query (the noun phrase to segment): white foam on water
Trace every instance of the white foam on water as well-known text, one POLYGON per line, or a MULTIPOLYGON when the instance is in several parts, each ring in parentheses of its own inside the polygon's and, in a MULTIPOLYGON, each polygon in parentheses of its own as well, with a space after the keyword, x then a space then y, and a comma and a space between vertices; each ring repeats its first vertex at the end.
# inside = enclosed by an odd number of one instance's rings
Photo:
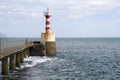
POLYGON ((24 63, 19 67, 23 68, 28 67, 32 67, 39 63, 43 63, 51 60, 54 60, 54 58, 50 58, 45 56, 43 57, 31 56, 29 57, 24 59, 24 63))

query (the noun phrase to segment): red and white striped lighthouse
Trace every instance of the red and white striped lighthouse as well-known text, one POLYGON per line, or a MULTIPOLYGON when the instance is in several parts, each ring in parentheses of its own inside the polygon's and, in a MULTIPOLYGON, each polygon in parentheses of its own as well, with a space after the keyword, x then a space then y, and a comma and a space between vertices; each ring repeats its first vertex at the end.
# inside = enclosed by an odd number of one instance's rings
POLYGON ((46 12, 45 10, 45 14, 44 12, 46 20, 46 26, 45 30, 47 31, 44 32, 49 33, 50 33, 50 19, 51 15, 49 11, 49 9, 48 7, 46 12))
POLYGON ((44 12, 45 20, 45 32, 41 34, 41 42, 55 42, 55 35, 52 31, 51 33, 50 27, 51 27, 50 23, 50 19, 51 15, 49 9, 47 7, 47 11, 44 12))
POLYGON ((46 19, 45 22, 45 26, 46 24, 45 28, 45 32, 41 34, 41 43, 45 44, 46 48, 46 55, 56 55, 56 47, 55 34, 54 33, 50 31, 50 19, 51 15, 49 11, 49 9, 46 9, 48 10, 44 12, 44 15, 46 19))

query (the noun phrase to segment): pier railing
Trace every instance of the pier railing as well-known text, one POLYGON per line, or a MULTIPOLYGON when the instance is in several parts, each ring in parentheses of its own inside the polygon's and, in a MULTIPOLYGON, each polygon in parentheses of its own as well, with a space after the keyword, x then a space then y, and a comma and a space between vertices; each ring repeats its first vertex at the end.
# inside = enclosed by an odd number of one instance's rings
POLYGON ((31 41, 26 40, 28 39, 26 38, 7 38, 5 35, 1 34, 0 35, 0 54, 4 52, 8 49, 10 49, 14 47, 20 46, 21 45, 26 44, 31 41))
POLYGON ((8 71, 12 71, 16 68, 14 67, 20 67, 20 63, 23 63, 24 61, 23 59, 28 56, 29 56, 30 52, 30 48, 32 48, 36 42, 33 42, 30 38, 29 40, 26 38, 7 38, 5 35, 1 34, 0 35, 0 54, 1 68, 2 68, 1 70, 1 74, 4 75, 8 75, 8 71))

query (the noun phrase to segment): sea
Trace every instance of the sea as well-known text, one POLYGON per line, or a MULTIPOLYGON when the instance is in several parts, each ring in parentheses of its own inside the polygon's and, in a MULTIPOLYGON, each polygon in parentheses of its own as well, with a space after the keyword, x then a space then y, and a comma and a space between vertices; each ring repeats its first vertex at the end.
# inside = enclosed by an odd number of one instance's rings
MULTIPOLYGON (((49 57, 45 56, 42 57, 38 56, 31 56, 27 57, 24 59, 24 63, 21 64, 20 68, 15 67, 17 68, 13 71, 9 72, 10 73, 6 76, 0 75, 0 80, 120 80, 120 38, 58 38, 56 39, 57 47, 57 55, 53 57, 49 57)), ((1 66, 1 62, 0 61, 0 66, 1 66)), ((1 71, 1 67, 0 68, 0 73, 1 71)), ((31 39, 34 40, 36 39, 31 39)))

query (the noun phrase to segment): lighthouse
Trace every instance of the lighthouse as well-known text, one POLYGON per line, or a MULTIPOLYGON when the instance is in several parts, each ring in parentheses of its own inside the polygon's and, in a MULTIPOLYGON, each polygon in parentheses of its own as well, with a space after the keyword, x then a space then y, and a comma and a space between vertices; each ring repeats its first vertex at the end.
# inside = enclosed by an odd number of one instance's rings
POLYGON ((50 19, 51 15, 49 10, 47 7, 47 11, 44 12, 45 20, 45 32, 41 33, 41 42, 45 45, 46 51, 46 55, 48 56, 52 56, 56 55, 56 47, 55 34, 52 32, 51 31, 50 19))
POLYGON ((51 15, 49 11, 49 10, 48 8, 46 12, 45 10, 44 16, 45 14, 46 23, 45 21, 46 27, 45 29, 46 33, 50 33, 50 19, 51 15))

